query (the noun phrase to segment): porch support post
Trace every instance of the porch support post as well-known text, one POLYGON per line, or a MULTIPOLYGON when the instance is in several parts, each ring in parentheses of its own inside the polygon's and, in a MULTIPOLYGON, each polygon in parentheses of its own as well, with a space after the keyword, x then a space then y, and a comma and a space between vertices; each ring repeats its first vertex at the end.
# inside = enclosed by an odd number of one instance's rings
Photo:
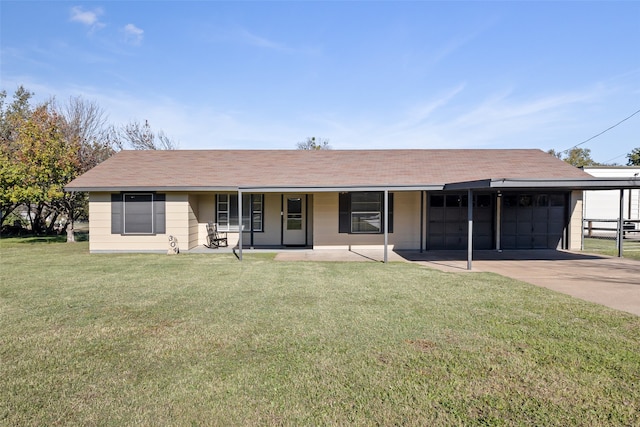
POLYGON ((384 224, 384 263, 388 263, 388 229, 389 225, 388 216, 388 190, 385 190, 384 193, 384 220, 383 218, 384 224))
POLYGON ((424 234, 424 198, 425 192, 424 190, 420 192, 420 244, 420 248, 419 252, 423 254, 424 234))
POLYGON ((501 250, 501 227, 502 205, 502 193, 498 192, 496 199, 496 236, 495 234, 496 242, 496 249, 499 253, 501 250))
POLYGON ((249 209, 249 213, 250 235, 250 249, 254 249, 254 237, 253 216, 254 194, 252 193, 250 194, 249 209))
POLYGON ((468 239, 467 262, 467 270, 472 270, 472 264, 473 242, 473 194, 471 188, 468 191, 468 239))
POLYGON ((623 223, 624 209, 624 190, 620 188, 619 207, 618 230, 617 239, 618 253, 618 257, 623 257, 623 244, 624 234, 623 229, 624 221, 623 223))
POLYGON ((242 260, 243 237, 242 220, 242 191, 238 188, 238 223, 239 221, 238 228, 239 232, 238 243, 238 258, 241 262, 242 260))

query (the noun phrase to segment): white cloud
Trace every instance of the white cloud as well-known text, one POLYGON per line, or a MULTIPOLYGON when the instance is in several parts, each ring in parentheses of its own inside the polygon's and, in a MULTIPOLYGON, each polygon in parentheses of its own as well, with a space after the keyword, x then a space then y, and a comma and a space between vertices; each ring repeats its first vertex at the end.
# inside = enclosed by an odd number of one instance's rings
MULTIPOLYGON (((126 91, 108 90, 98 87, 76 86, 50 87, 22 77, 5 81, 8 88, 23 84, 43 101, 54 94, 61 103, 73 95, 96 101, 108 113, 110 123, 118 126, 133 120, 148 121, 155 131, 162 130, 183 149, 260 149, 294 149, 296 143, 309 136, 328 138, 334 149, 442 148, 518 148, 565 149, 614 123, 618 113, 604 115, 614 103, 610 91, 597 85, 580 90, 550 94, 545 96, 520 97, 512 90, 486 95, 484 100, 465 100, 468 85, 454 86, 399 112, 389 111, 380 114, 364 111, 303 111, 281 115, 250 110, 248 106, 234 109, 224 105, 192 104, 187 101, 163 96, 143 98, 126 91)), ((637 135, 640 122, 630 121, 589 145, 594 159, 604 161, 631 150, 621 142, 633 140, 632 136, 637 135)))
POLYGON ((244 29, 239 32, 241 38, 247 43, 254 46, 275 50, 284 51, 289 51, 290 49, 286 46, 282 44, 254 34, 244 29))
POLYGON ((459 85, 451 89, 437 98, 429 100, 426 102, 413 108, 406 114, 406 118, 398 124, 398 127, 403 128, 408 128, 423 124, 440 108, 446 105, 459 94, 463 91, 465 84, 459 84, 459 85))
POLYGON ((269 50, 290 54, 318 55, 319 50, 318 48, 310 47, 294 47, 253 33, 243 28, 241 28, 231 32, 222 39, 224 40, 230 37, 238 42, 252 46, 269 50))
POLYGON ((125 36, 125 40, 129 43, 133 45, 140 45, 143 39, 144 35, 144 31, 133 24, 128 24, 123 27, 122 31, 123 31, 125 36))
POLYGON ((90 27, 91 31, 102 28, 106 25, 99 20, 99 16, 103 14, 103 10, 100 8, 95 8, 91 10, 84 10, 81 6, 76 6, 71 8, 71 14, 70 21, 80 23, 86 26, 90 27))

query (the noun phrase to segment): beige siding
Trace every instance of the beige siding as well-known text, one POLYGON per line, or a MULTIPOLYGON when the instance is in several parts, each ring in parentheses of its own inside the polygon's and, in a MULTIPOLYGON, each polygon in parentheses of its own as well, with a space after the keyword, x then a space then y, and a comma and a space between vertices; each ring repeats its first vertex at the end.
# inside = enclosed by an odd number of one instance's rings
POLYGON ((166 251, 168 247, 168 236, 172 235, 177 238, 179 247, 184 250, 190 247, 190 217, 193 212, 190 206, 189 197, 186 193, 167 193, 165 206, 166 214, 166 233, 153 235, 129 235, 111 234, 111 193, 91 193, 89 206, 90 228, 90 252, 115 251, 166 251))
POLYGON ((199 245, 199 226, 197 218, 199 206, 198 205, 198 196, 194 195, 188 195, 188 213, 189 235, 188 249, 191 249, 199 245))
MULTIPOLYGON (((254 245, 279 245, 281 241, 280 235, 281 225, 281 194, 271 193, 265 193, 263 201, 263 232, 254 232, 254 245)), ((249 247, 250 243, 250 233, 243 234, 243 247, 249 247)), ((234 240, 234 244, 237 243, 238 234, 233 232, 233 236, 228 236, 234 240)))
MULTIPOLYGON (((346 248, 350 246, 367 247, 378 247, 384 244, 384 236, 380 234, 357 234, 339 233, 339 193, 315 193, 314 197, 313 210, 313 224, 314 248, 346 248)), ((420 192, 394 192, 394 222, 393 226, 394 232, 388 235, 389 246, 395 249, 419 249, 420 211, 420 192)))
POLYGON ((197 213, 196 217, 198 232, 197 245, 205 245, 207 236, 206 224, 215 221, 215 193, 205 193, 194 196, 197 204, 197 213))
POLYGON ((568 240, 568 250, 581 250, 582 246, 582 232, 583 223, 582 225, 583 201, 583 191, 572 191, 570 200, 569 211, 568 240))

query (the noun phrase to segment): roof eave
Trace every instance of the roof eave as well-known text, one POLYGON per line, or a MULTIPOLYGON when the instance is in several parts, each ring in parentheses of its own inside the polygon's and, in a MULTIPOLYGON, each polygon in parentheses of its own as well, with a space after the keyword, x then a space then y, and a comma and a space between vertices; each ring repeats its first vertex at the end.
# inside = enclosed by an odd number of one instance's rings
POLYGON ((301 192, 308 193, 331 192, 347 192, 370 191, 439 191, 445 187, 441 184, 429 184, 427 185, 356 185, 318 186, 254 186, 240 187, 239 189, 244 192, 268 193, 269 192, 294 193, 301 192))
POLYGON ((76 186, 67 186, 63 189, 68 192, 204 192, 227 191, 237 191, 239 187, 221 186, 76 186))
POLYGON ((162 187, 150 186, 128 186, 124 187, 106 186, 69 186, 65 187, 65 191, 70 192, 181 192, 218 192, 222 191, 264 193, 293 193, 336 192, 373 191, 441 191, 445 186, 441 184, 431 184, 429 185, 356 185, 350 186, 346 185, 332 186, 293 186, 289 185, 285 186, 177 186, 166 186, 162 187))

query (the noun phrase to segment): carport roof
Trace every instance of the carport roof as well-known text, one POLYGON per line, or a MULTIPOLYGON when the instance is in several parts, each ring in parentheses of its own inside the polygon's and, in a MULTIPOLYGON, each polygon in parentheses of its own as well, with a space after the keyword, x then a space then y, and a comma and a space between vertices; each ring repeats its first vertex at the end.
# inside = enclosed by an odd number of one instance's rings
POLYGON ((444 186, 443 190, 489 189, 504 190, 513 189, 573 189, 596 190, 619 189, 640 188, 640 179, 636 178, 592 178, 582 179, 514 179, 489 179, 466 182, 450 183, 444 186))
POLYGON ((272 191, 278 190, 337 191, 380 188, 394 190, 457 188, 469 188, 470 183, 482 183, 483 188, 495 188, 500 183, 506 184, 526 181, 537 187, 563 182, 571 187, 582 188, 582 184, 597 180, 588 174, 540 150, 534 149, 443 149, 401 150, 202 150, 140 151, 122 151, 66 185, 67 191, 195 191, 251 190, 272 191))

